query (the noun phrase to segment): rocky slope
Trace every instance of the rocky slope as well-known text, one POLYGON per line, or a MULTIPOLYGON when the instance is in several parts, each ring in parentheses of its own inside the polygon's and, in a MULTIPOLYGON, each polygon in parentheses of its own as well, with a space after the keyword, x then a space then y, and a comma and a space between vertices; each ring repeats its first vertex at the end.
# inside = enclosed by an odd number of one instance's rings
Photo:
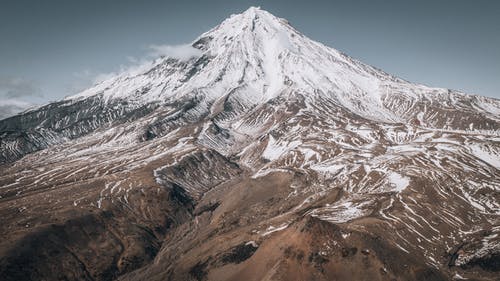
POLYGON ((500 267, 500 100, 413 84, 362 63, 302 35, 285 21, 255 7, 240 14, 235 14, 191 43, 202 54, 184 61, 165 57, 121 74, 65 100, 0 121, 0 213, 3 222, 0 228, 0 274, 7 280, 413 280, 448 280, 453 279, 496 280, 500 267))

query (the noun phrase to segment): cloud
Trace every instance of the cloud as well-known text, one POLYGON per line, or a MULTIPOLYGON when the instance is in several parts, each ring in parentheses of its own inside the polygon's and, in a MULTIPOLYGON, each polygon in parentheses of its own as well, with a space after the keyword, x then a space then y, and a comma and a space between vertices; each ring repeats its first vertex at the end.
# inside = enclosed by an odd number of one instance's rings
POLYGON ((193 47, 188 44, 182 44, 180 45, 150 45, 149 48, 151 51, 150 55, 155 56, 165 56, 174 58, 185 61, 193 57, 198 57, 202 55, 202 51, 193 47))
POLYGON ((65 89, 72 95, 76 94, 98 84, 121 75, 138 75, 152 68, 155 64, 159 62, 157 59, 158 56, 165 56, 185 61, 193 57, 197 57, 202 55, 202 51, 195 48, 189 44, 171 45, 159 45, 153 44, 148 47, 149 52, 138 58, 139 57, 128 56, 126 57, 127 63, 120 65, 118 70, 107 72, 97 72, 87 69, 73 73, 73 80, 68 82, 65 89))
POLYGON ((126 66, 121 65, 120 68, 120 72, 113 72, 105 73, 95 72, 87 69, 82 71, 73 73, 73 79, 66 84, 66 89, 70 94, 74 94, 82 91, 86 89, 118 75, 126 70, 126 66))
POLYGON ((23 101, 15 99, 1 99, 0 97, 0 120, 4 119, 11 116, 15 115, 33 106, 33 104, 23 101))
POLYGON ((38 83, 33 80, 28 80, 20 77, 0 76, 0 120, 17 114, 27 109, 36 105, 36 101, 43 97, 42 91, 38 83))
MULTIPOLYGON (((111 72, 107 73, 100 73, 95 76, 93 80, 94 84, 97 84, 112 78, 120 74, 115 72, 114 72, 111 72)), ((123 68, 122 67, 120 72, 124 72, 123 68)))
POLYGON ((8 98, 31 97, 42 97, 43 95, 41 90, 35 81, 31 80, 24 79, 19 77, 0 77, 0 96, 8 98))

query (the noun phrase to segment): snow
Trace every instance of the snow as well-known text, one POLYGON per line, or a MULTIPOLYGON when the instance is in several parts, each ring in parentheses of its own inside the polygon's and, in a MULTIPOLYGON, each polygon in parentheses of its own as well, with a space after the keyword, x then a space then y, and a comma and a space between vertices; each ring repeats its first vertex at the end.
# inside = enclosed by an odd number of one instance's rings
POLYGON ((395 192, 400 192, 404 190, 408 186, 410 181, 409 180, 408 178, 403 176, 399 174, 394 172, 390 172, 387 176, 389 181, 389 183, 395 192))
POLYGON ((259 247, 258 246, 258 244, 254 241, 252 240, 247 242, 246 241, 245 245, 250 245, 255 248, 259 247))
POLYGON ((347 199, 345 199, 335 204, 316 209, 315 209, 309 213, 311 216, 316 217, 322 220, 328 221, 334 223, 344 223, 364 216, 369 214, 370 210, 365 208, 370 205, 371 201, 354 202, 347 199))
POLYGON ((416 117, 420 124, 420 125, 424 125, 424 119, 425 113, 423 112, 419 112, 416 117))
POLYGON ((264 233, 261 234, 261 236, 266 236, 271 234, 275 232, 277 232, 283 230, 287 228, 289 224, 287 223, 282 223, 282 224, 276 227, 274 226, 269 226, 264 233))
POLYGON ((311 169, 321 173, 335 174, 340 171, 345 167, 345 165, 339 164, 328 164, 324 163, 326 164, 319 164, 313 165, 310 167, 311 169))
POLYGON ((409 254, 410 252, 400 245, 396 243, 395 245, 400 249, 409 254))
POLYGON ((280 169, 273 168, 269 169, 262 169, 258 171, 250 178, 255 179, 257 179, 258 178, 267 176, 268 174, 275 173, 290 173, 290 171, 285 169, 280 169))
MULTIPOLYGON (((285 97, 292 92, 315 93, 330 97, 337 104, 367 119, 386 122, 407 122, 409 117, 418 119, 423 127, 423 121, 430 122, 433 116, 417 107, 417 101, 429 93, 435 93, 436 99, 444 104, 459 102, 463 95, 443 89, 414 84, 404 81, 347 56, 336 50, 308 38, 289 25, 287 21, 258 8, 252 7, 240 14, 233 15, 214 28, 202 34, 190 44, 175 46, 153 46, 157 53, 171 55, 144 62, 127 68, 94 86, 66 100, 76 100, 92 96, 102 96, 107 101, 118 99, 126 99, 132 103, 140 105, 154 102, 167 103, 194 96, 204 97, 209 104, 219 100, 235 89, 243 106, 249 108, 266 102, 279 96, 285 97)), ((499 120, 500 102, 493 99, 474 97, 471 107, 484 113, 491 118, 499 120)), ((369 128, 357 128, 356 133, 368 140, 373 139, 373 131, 369 128)))
POLYGON ((476 145, 471 145, 470 148, 472 154, 476 157, 494 167, 498 169, 500 169, 500 152, 496 152, 488 149, 482 146, 476 145))
POLYGON ((278 159, 284 154, 300 145, 302 143, 299 141, 294 141, 287 143, 282 143, 278 141, 271 135, 269 135, 268 145, 262 154, 262 156, 269 160, 273 161, 278 159))

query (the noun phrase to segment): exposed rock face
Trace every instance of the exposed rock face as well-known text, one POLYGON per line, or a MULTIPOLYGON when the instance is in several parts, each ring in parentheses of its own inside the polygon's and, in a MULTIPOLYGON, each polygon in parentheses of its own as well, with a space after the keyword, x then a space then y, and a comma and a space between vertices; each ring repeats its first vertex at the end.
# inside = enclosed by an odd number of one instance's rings
POLYGON ((52 103, 37 109, 32 110, 0 121, 0 163, 8 163, 17 160, 25 155, 87 134, 103 127, 110 127, 111 124, 116 123, 130 122, 151 112, 157 107, 155 103, 144 105, 132 105, 124 100, 116 100, 111 107, 98 95, 83 100, 73 101, 64 101, 52 103))
POLYGON ((500 240, 500 100, 411 84, 311 40, 292 28, 286 21, 254 7, 239 15, 234 15, 193 42, 203 55, 183 61, 165 57, 92 87, 79 95, 0 121, 0 275, 3 280, 435 280, 462 279, 495 280, 499 274, 500 240))

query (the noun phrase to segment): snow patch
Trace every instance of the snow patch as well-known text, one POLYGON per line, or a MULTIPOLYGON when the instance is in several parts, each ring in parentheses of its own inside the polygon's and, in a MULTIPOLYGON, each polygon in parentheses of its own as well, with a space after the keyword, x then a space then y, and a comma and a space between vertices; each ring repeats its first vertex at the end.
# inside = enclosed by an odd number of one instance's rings
POLYGON ((389 179, 389 185, 392 187, 392 191, 399 192, 403 191, 409 185, 410 181, 408 178, 403 176, 399 174, 394 172, 390 172, 387 176, 388 181, 389 179))
POLYGON ((477 145, 471 145, 470 149, 473 155, 478 158, 492 166, 498 169, 500 169, 500 155, 491 150, 487 151, 484 147, 477 145))
POLYGON ((370 209, 366 207, 372 203, 372 201, 366 201, 356 202, 344 200, 344 201, 334 205, 316 209, 310 212, 309 214, 314 217, 330 222, 335 223, 343 223, 348 222, 353 220, 367 215, 370 213, 370 209))
POLYGON ((289 224, 288 223, 284 223, 276 227, 274 226, 269 226, 263 234, 260 235, 265 236, 266 236, 275 232, 283 230, 287 228, 289 224))
POLYGON ((262 155, 265 158, 271 161, 277 160, 278 159, 284 154, 300 145, 302 143, 299 141, 293 141, 289 143, 285 142, 281 143, 280 142, 275 140, 275 138, 271 135, 269 135, 268 145, 267 146, 262 155))

